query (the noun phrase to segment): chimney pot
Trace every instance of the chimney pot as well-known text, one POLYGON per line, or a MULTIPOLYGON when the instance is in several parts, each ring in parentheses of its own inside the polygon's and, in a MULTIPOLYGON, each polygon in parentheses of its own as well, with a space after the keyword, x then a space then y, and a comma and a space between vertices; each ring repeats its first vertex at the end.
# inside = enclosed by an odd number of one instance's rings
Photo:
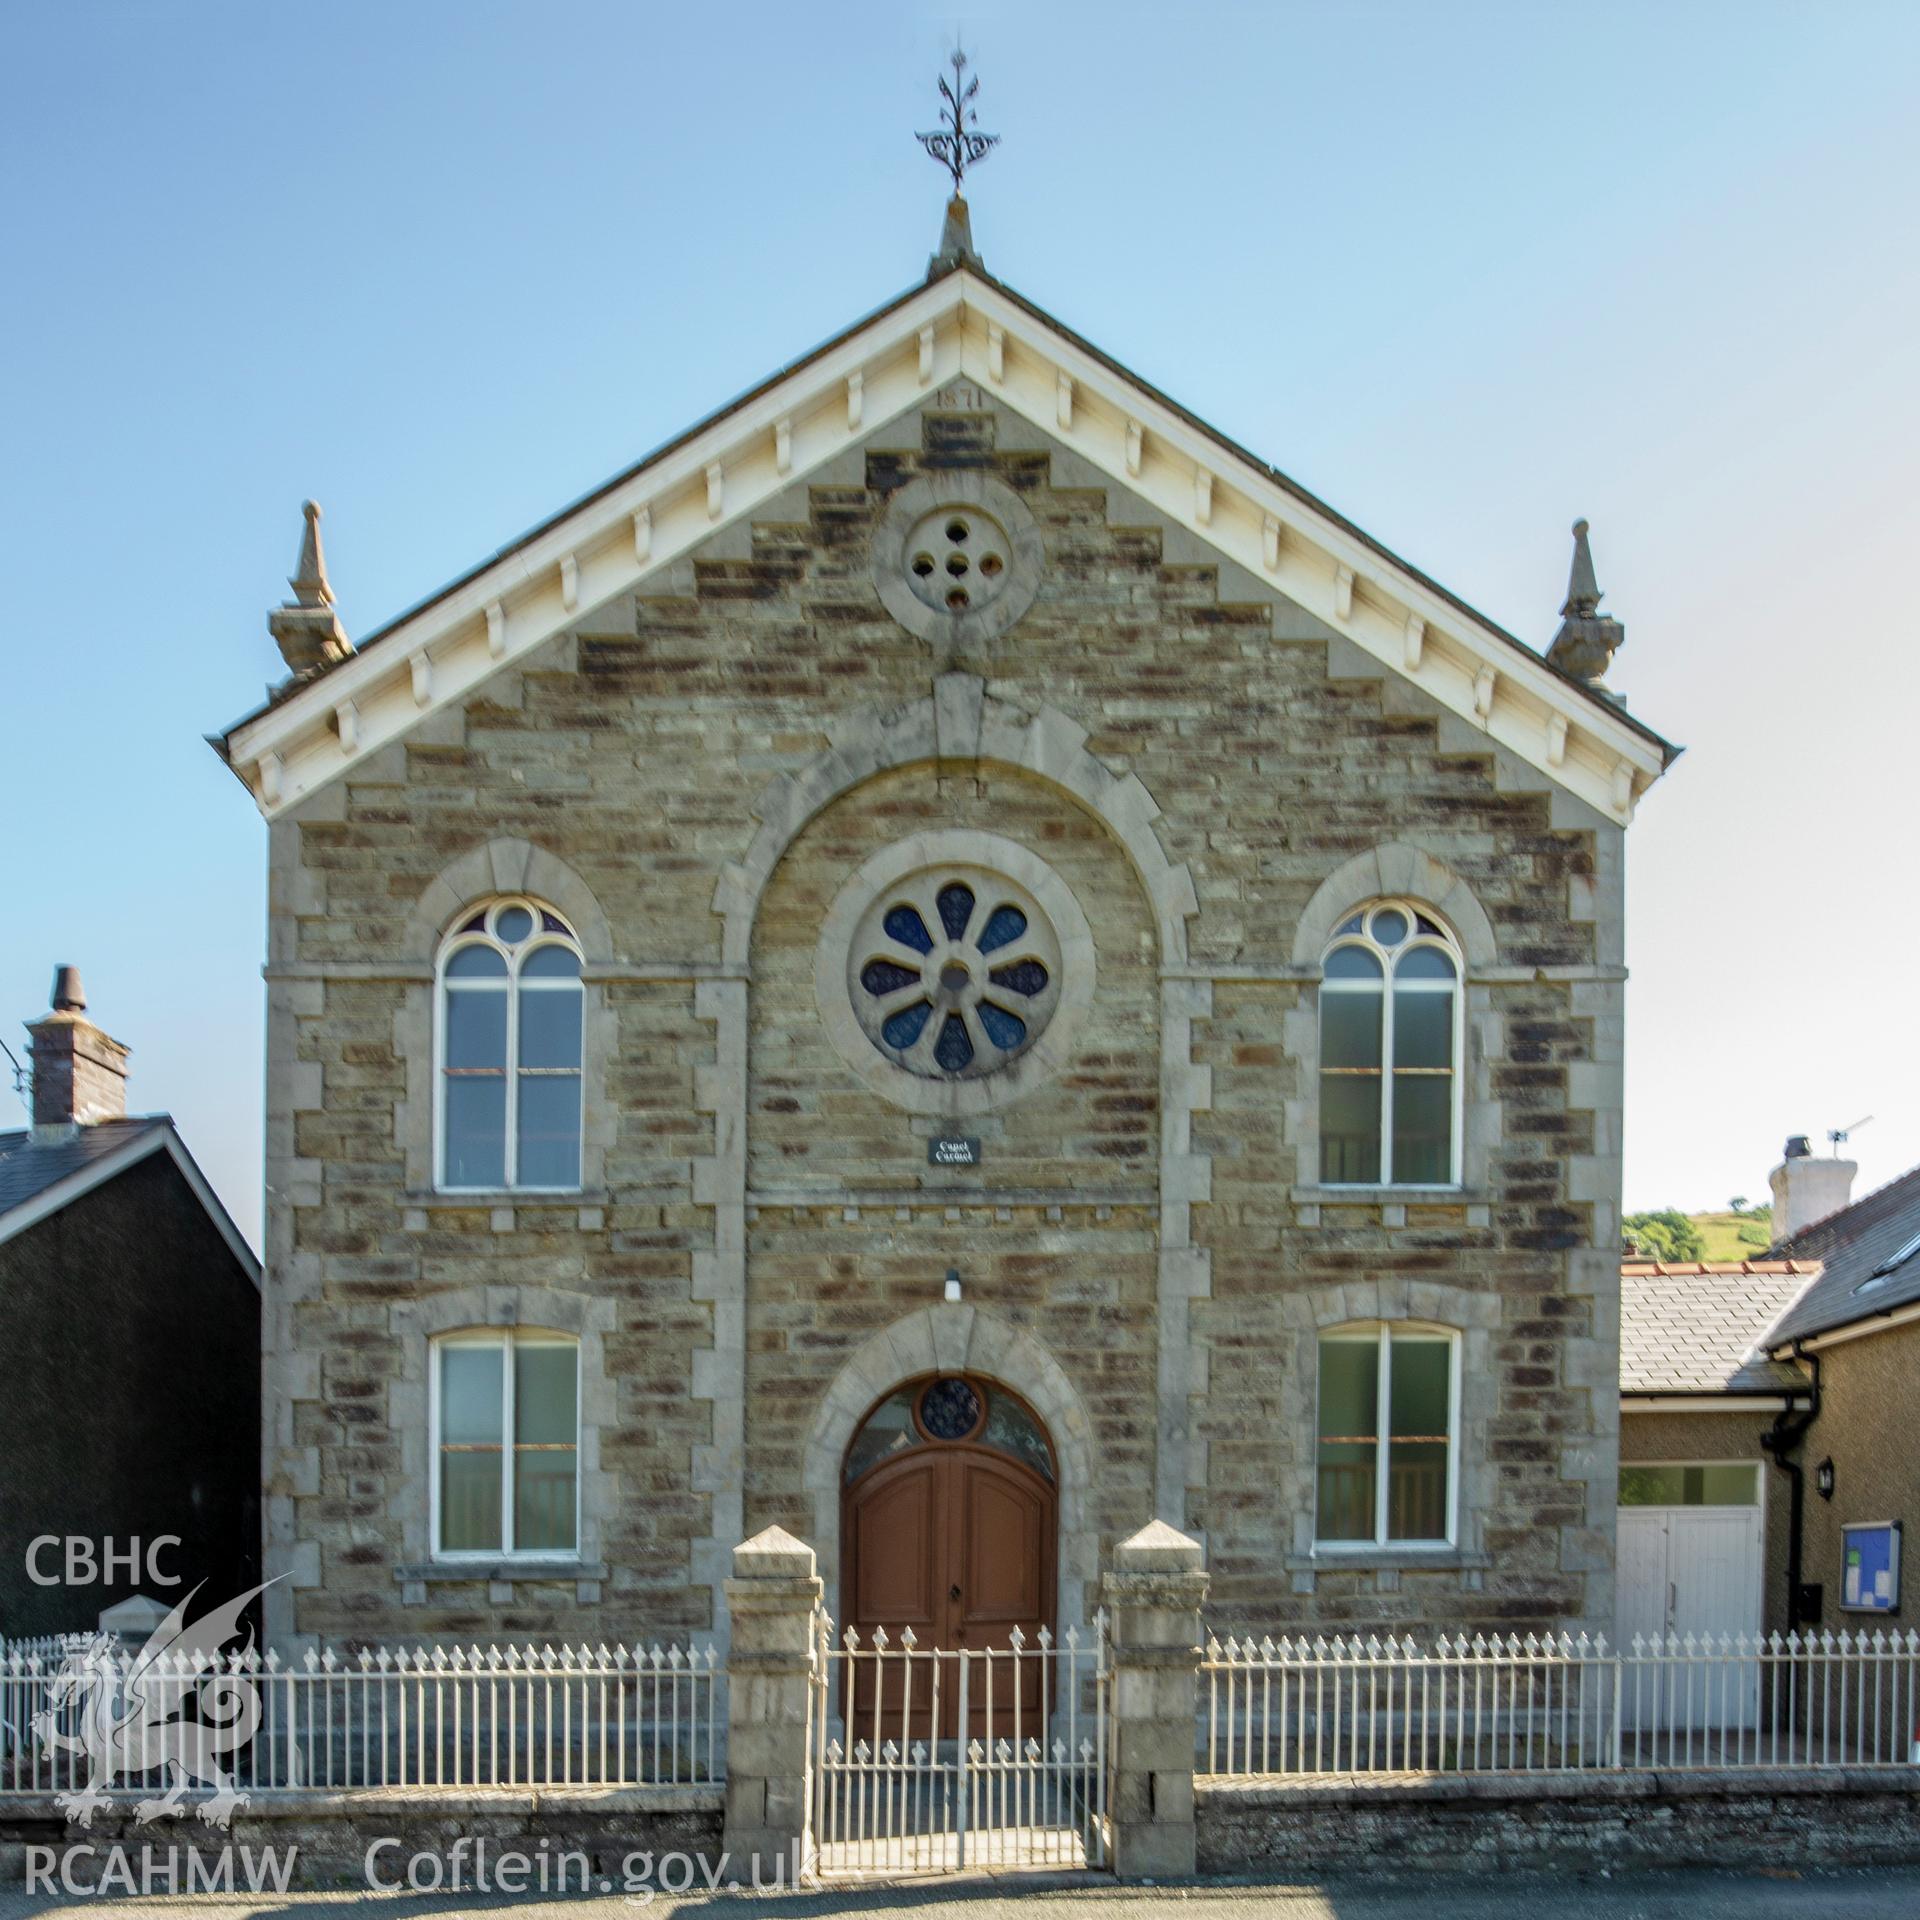
POLYGON ((1783 1161, 1770 1175, 1773 1209, 1773 1231, 1775 1242, 1786 1240, 1847 1207, 1851 1200, 1851 1188, 1858 1169, 1855 1161, 1812 1156, 1807 1136, 1789 1136, 1783 1161))
POLYGON ((77 1127, 126 1117, 125 1084, 129 1049, 85 1017, 86 1000, 78 967, 64 963, 55 970, 51 1011, 27 1025, 32 1073, 31 1115, 35 1139, 67 1138, 77 1127))

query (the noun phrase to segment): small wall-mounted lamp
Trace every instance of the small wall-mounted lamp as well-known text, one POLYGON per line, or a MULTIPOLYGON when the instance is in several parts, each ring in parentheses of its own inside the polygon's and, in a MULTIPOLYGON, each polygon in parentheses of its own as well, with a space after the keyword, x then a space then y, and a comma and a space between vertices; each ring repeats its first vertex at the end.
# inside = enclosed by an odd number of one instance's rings
POLYGON ((1816 1469, 1815 1478, 1816 1490, 1824 1500, 1832 1500, 1835 1488, 1835 1468, 1831 1457, 1824 1458, 1816 1469))
POLYGON ((957 1268, 950 1268, 947 1272, 944 1285, 944 1300, 949 1303, 958 1303, 961 1299, 961 1283, 957 1268))

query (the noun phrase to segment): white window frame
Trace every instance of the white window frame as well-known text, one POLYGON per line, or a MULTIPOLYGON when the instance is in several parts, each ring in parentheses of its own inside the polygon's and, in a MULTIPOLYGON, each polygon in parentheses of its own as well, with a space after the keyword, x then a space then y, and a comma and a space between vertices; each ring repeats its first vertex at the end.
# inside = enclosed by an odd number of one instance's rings
MULTIPOLYGON (((1322 1163, 1319 1182, 1325 1187, 1394 1187, 1412 1191, 1453 1191, 1462 1186, 1464 1114, 1465 962, 1460 944, 1444 920, 1430 907, 1401 898, 1383 898, 1370 901, 1342 917, 1343 928, 1358 914, 1362 931, 1337 933, 1328 943, 1323 955, 1319 994, 1378 992, 1382 1000, 1380 1094, 1378 1113, 1380 1172, 1371 1182, 1333 1180, 1322 1163), (1394 1027, 1397 961, 1418 947, 1444 952, 1453 966, 1448 1177, 1442 1182, 1397 1181, 1393 1174, 1394 1027), (1338 949, 1356 947, 1368 952, 1381 966, 1381 985, 1327 977, 1325 964, 1338 949), (1406 915, 1412 933, 1392 950, 1381 946, 1368 931, 1374 913, 1390 909, 1406 915), (1418 932, 1418 921, 1423 918, 1442 930, 1439 937, 1418 932)), ((1344 1071, 1326 1067, 1324 1017, 1316 1005, 1316 1074, 1344 1071)), ((1442 982, 1413 980, 1405 984, 1408 991, 1440 991, 1442 982)), ((1323 1131, 1315 1137, 1315 1152, 1324 1162, 1323 1131)), ((1317 1115, 1324 1099, 1317 1079, 1315 1091, 1317 1115)))
POLYGON ((544 927, 543 914, 566 923, 555 910, 534 898, 512 897, 468 905, 458 917, 462 927, 483 911, 489 931, 459 931, 445 938, 436 961, 433 1016, 434 1048, 433 1067, 434 1185, 440 1193, 581 1193, 585 1152, 584 1108, 586 1033, 584 982, 577 980, 521 980, 521 970, 528 957, 543 948, 560 947, 585 963, 578 939, 570 931, 562 935, 544 927), (446 970, 457 953, 477 946, 501 954, 508 971, 499 990, 506 994, 505 1127, 501 1186, 454 1185, 447 1179, 446 1067, 447 999, 450 991, 483 993, 497 990, 484 985, 449 987, 446 970), (573 1182, 549 1187, 518 1181, 519 1011, 522 988, 537 991, 570 991, 581 995, 581 1058, 575 1073, 581 1103, 576 1172, 573 1182), (499 914, 515 907, 523 908, 534 916, 534 932, 516 947, 508 947, 490 932, 499 914))
POLYGON ((435 1336, 429 1349, 429 1522, 434 1561, 493 1563, 504 1560, 569 1564, 581 1559, 581 1498, 584 1475, 581 1342, 576 1335, 543 1329, 467 1329, 435 1336), (575 1491, 572 1547, 520 1549, 514 1545, 514 1423, 516 1352, 520 1347, 571 1348, 575 1365, 575 1491), (442 1355, 456 1349, 503 1349, 501 1425, 501 1544, 491 1548, 448 1548, 442 1542, 442 1355))
POLYGON ((1315 1344, 1314 1466, 1313 1471, 1315 1555, 1442 1552, 1454 1551, 1459 1540, 1460 1420, 1463 1345, 1460 1330, 1436 1323, 1399 1320, 1355 1323, 1321 1330, 1315 1344), (1449 1351, 1445 1538, 1402 1540, 1388 1536, 1391 1403, 1391 1349, 1395 1339, 1446 1340, 1449 1351), (1375 1531, 1371 1540, 1329 1540, 1321 1537, 1319 1511, 1321 1422, 1319 1402, 1322 1348, 1329 1343, 1357 1343, 1374 1340, 1378 1346, 1376 1389, 1375 1531))

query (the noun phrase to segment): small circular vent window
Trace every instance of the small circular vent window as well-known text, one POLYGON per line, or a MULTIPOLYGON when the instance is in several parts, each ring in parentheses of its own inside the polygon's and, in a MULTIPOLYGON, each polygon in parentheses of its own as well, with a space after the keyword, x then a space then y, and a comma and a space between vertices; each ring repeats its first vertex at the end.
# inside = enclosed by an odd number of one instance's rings
POLYGON ((1002 590, 1008 576, 1011 548, 1007 533, 997 520, 977 507, 945 505, 922 517, 908 532, 904 550, 911 591, 926 606, 958 614, 986 606, 1002 590))
POLYGON ((908 631, 941 651, 984 645, 1009 631, 1034 604, 1044 569, 1044 547, 1035 517, 1016 491, 991 475, 961 468, 924 474, 895 490, 875 532, 872 560, 875 584, 886 610, 908 631))

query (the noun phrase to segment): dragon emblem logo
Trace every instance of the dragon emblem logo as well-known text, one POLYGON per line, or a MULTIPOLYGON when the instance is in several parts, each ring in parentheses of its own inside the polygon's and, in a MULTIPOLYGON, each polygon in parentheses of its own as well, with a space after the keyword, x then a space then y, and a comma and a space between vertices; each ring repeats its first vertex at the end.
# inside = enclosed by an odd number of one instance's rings
POLYGON ((179 1812, 189 1787, 211 1788, 210 1797, 196 1809, 201 1821, 224 1830, 248 1798, 237 1790, 226 1760, 251 1742, 262 1721, 260 1691, 239 1666, 253 1642, 229 1656, 222 1650, 245 1631, 244 1614, 264 1584, 190 1622, 186 1617, 198 1587, 168 1614, 137 1653, 130 1656, 99 1641, 69 1654, 50 1684, 46 1705, 31 1721, 44 1751, 73 1753, 75 1777, 84 1759, 88 1779, 55 1799, 68 1820, 90 1828, 95 1812, 111 1803, 111 1787, 160 1772, 168 1776, 165 1792, 138 1800, 135 1811, 140 1826, 179 1812))

